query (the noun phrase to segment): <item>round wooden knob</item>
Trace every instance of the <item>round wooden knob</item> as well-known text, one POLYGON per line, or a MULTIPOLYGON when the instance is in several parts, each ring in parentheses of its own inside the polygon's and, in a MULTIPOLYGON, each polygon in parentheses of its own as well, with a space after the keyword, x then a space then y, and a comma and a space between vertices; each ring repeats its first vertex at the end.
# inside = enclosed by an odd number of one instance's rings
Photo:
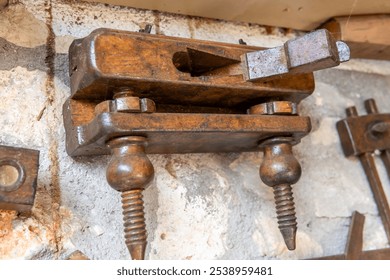
POLYGON ((145 189, 153 179, 154 175, 154 168, 148 157, 146 156, 145 151, 146 139, 143 137, 123 137, 111 140, 108 144, 112 151, 113 156, 107 168, 106 175, 109 185, 116 190, 122 192, 129 191, 135 189, 145 189))
POLYGON ((292 153, 292 147, 291 143, 282 141, 284 139, 274 139, 272 143, 264 147, 264 159, 260 169, 260 176, 262 181, 267 185, 273 188, 275 200, 277 217, 280 231, 288 249, 293 251, 296 247, 296 238, 297 224, 296 220, 292 189, 291 185, 296 183, 299 179, 301 175, 301 167, 299 163, 292 153))
POLYGON ((124 229, 126 244, 133 259, 140 260, 145 258, 145 250, 147 242, 147 234, 145 222, 143 201, 142 196, 142 190, 146 188, 152 180, 154 176, 154 169, 152 164, 145 153, 146 138, 138 136, 130 136, 128 137, 122 137, 114 139, 108 142, 108 146, 111 148, 113 156, 107 168, 106 177, 110 186, 116 190, 122 192, 122 202, 124 225, 124 229))
POLYGON ((285 184, 291 185, 296 183, 299 179, 301 175, 301 167, 299 163, 292 153, 292 147, 290 143, 275 143, 264 148, 264 159, 260 168, 260 176, 262 181, 267 185, 271 187, 278 185, 285 184))

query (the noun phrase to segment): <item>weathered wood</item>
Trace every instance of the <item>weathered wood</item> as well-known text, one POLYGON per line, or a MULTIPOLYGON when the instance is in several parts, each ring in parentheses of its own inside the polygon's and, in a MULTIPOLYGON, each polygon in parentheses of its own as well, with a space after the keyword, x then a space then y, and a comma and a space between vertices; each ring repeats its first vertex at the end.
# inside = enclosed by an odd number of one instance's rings
POLYGON ((312 73, 279 77, 267 82, 248 82, 243 79, 241 68, 241 54, 263 48, 222 43, 105 29, 98 29, 85 38, 76 40, 70 48, 71 96, 64 106, 64 117, 67 134, 67 152, 73 156, 105 154, 109 152, 106 142, 113 138, 125 136, 143 136, 148 138, 147 153, 184 153, 235 152, 259 150, 258 141, 277 136, 291 136, 297 141, 309 133, 311 127, 309 118, 296 116, 281 116, 247 115, 245 111, 254 105, 275 100, 291 101, 297 103, 311 94, 314 88, 314 81, 312 73), (119 99, 118 94, 123 94, 138 98, 148 98, 157 104, 153 114, 137 112, 127 113, 111 111, 110 104, 103 100, 119 99), (95 110, 98 103, 103 111, 95 110))
MULTIPOLYGON (((226 0, 196 0, 176 1, 146 0, 83 0, 90 2, 99 2, 145 9, 156 10, 186 15, 199 16, 203 17, 254 23, 265 25, 292 28, 299 30, 312 30, 328 19, 337 15, 348 15, 352 13, 355 15, 384 13, 390 13, 390 5, 388 5, 388 0, 329 0, 325 1, 321 0, 280 0, 276 1, 272 0, 254 0, 248 1, 226 0)), ((270 31, 274 28, 266 28, 270 31)), ((201 22, 201 18, 200 20, 195 22, 201 22)))
POLYGON ((259 150, 258 144, 260 140, 275 136, 292 135, 298 140, 308 134, 311 128, 310 119, 307 117, 293 116, 229 114, 155 113, 150 114, 140 113, 107 113, 99 114, 84 125, 76 126, 72 120, 73 112, 79 114, 83 112, 77 110, 71 105, 79 102, 69 99, 64 105, 64 119, 67 136, 67 151, 71 156, 106 154, 110 153, 105 143, 112 138, 130 135, 146 136, 148 140, 147 153, 198 153, 221 152, 239 152, 259 150))
MULTIPOLYGON (((381 249, 366 251, 361 252, 360 257, 359 255, 359 260, 390 260, 390 248, 384 248, 386 249, 381 249)), ((342 255, 325 256, 327 257, 315 258, 311 260, 352 260, 348 258, 347 259, 346 254, 340 254, 342 255)))
POLYGON ((248 52, 264 49, 259 47, 255 47, 164 36, 105 29, 98 29, 85 38, 75 41, 70 48, 70 60, 71 98, 75 100, 102 100, 111 99, 116 91, 121 88, 126 88, 133 91, 133 96, 150 98, 159 105, 167 104, 201 106, 210 107, 240 108, 245 110, 253 105, 277 99, 298 102, 311 94, 314 89, 314 79, 312 73, 306 74, 298 74, 280 78, 265 82, 248 82, 244 80, 242 73, 237 73, 237 68, 241 69, 241 55, 248 52))
POLYGON ((356 211, 353 214, 352 218, 351 227, 348 235, 347 242, 345 250, 345 258, 351 260, 358 260, 363 250, 363 233, 365 218, 365 216, 360 213, 356 211))
POLYGON ((341 40, 347 43, 351 51, 351 58, 358 58, 377 59, 390 60, 390 15, 367 15, 363 16, 341 17, 333 18, 322 26, 330 31, 337 40, 341 40))

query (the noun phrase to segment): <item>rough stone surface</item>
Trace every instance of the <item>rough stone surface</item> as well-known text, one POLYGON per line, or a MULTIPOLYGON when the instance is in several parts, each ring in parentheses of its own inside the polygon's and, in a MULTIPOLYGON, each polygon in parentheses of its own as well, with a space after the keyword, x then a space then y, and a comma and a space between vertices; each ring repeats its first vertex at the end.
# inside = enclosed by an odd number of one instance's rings
POLYGON ((34 15, 26 11, 25 7, 22 5, 11 5, 2 12, 2 16, 0 18, 0 37, 1 37, 11 42, 23 47, 28 47, 30 48, 39 46, 45 44, 48 33, 47 27, 45 23, 35 18, 34 15))
MULTIPOLYGON (((148 259, 297 259, 343 253, 352 212, 356 209, 367 216, 364 235, 365 249, 385 248, 388 244, 374 201, 359 162, 353 158, 344 158, 335 127, 335 122, 344 117, 344 109, 355 103, 362 113, 362 101, 370 97, 376 98, 380 110, 390 112, 390 62, 353 60, 335 69, 326 70, 316 73, 316 91, 300 104, 301 115, 311 115, 313 130, 294 150, 303 167, 302 179, 293 187, 298 219, 297 249, 293 252, 287 250, 277 227, 272 191, 259 180, 258 170, 263 157, 261 153, 162 155, 149 156, 156 169, 156 180, 144 193, 149 243, 146 254, 148 259)), ((279 45, 296 34, 282 29, 167 14, 149 11, 95 4, 76 3, 72 1, 21 0, 0 12, 0 144, 38 149, 41 153, 37 195, 32 217, 23 217, 11 211, 0 211, 0 259, 63 259, 77 249, 93 259, 129 259, 122 235, 122 218, 119 194, 110 188, 105 180, 105 169, 110 157, 105 156, 73 159, 65 153, 65 137, 61 112, 63 103, 69 94, 68 62, 66 53, 73 39, 88 35, 94 29, 104 27, 137 31, 150 22, 154 25, 151 33, 235 43, 241 38, 249 44, 270 47, 279 45)), ((382 165, 378 162, 386 191, 390 195, 389 181, 382 165)))

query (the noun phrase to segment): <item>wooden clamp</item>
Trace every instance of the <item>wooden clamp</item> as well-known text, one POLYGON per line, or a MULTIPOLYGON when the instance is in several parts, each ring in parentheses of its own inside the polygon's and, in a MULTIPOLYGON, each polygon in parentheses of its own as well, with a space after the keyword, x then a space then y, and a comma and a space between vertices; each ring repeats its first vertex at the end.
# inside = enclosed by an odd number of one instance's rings
MULTIPOLYGON (((311 129, 310 118, 297 115, 297 104, 314 91, 314 81, 312 72, 276 76, 271 79, 251 81, 244 79, 246 54, 264 50, 263 48, 179 38, 106 29, 98 29, 85 38, 74 41, 70 48, 70 63, 71 95, 64 105, 63 111, 66 134, 66 149, 70 156, 86 156, 112 153, 113 157, 107 169, 107 179, 110 186, 121 192, 125 223, 125 234, 126 242, 133 259, 143 259, 146 245, 145 221, 143 215, 142 192, 153 179, 154 169, 146 154, 243 152, 265 150, 264 162, 260 170, 262 180, 274 189, 280 230, 289 250, 295 249, 296 220, 291 185, 297 182, 301 174, 300 165, 293 155, 291 146, 297 144, 311 129)), ((346 48, 343 44, 343 62, 346 57, 346 48)), ((330 44, 331 51, 337 44, 330 44)), ((319 32, 314 38, 325 33, 319 32)), ((330 56, 324 52, 324 57, 330 56)))

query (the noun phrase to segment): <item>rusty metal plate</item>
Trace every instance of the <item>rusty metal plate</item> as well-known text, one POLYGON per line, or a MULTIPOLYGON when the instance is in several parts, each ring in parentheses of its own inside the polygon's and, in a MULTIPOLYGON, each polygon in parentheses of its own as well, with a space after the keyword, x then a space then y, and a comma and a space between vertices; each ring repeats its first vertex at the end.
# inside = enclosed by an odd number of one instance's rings
POLYGON ((0 209, 9 210, 15 210, 21 212, 29 212, 33 206, 36 192, 39 161, 39 151, 19 148, 0 146, 0 209))
POLYGON ((112 99, 114 91, 124 87, 134 91, 134 96, 151 99, 158 104, 176 104, 198 106, 248 108, 252 105, 277 99, 298 102, 312 93, 314 89, 314 79, 312 74, 299 74, 264 82, 248 82, 244 80, 242 73, 242 66, 240 56, 248 52, 252 52, 263 48, 171 37, 106 29, 98 29, 85 38, 74 41, 70 48, 71 99, 103 100, 112 99))

